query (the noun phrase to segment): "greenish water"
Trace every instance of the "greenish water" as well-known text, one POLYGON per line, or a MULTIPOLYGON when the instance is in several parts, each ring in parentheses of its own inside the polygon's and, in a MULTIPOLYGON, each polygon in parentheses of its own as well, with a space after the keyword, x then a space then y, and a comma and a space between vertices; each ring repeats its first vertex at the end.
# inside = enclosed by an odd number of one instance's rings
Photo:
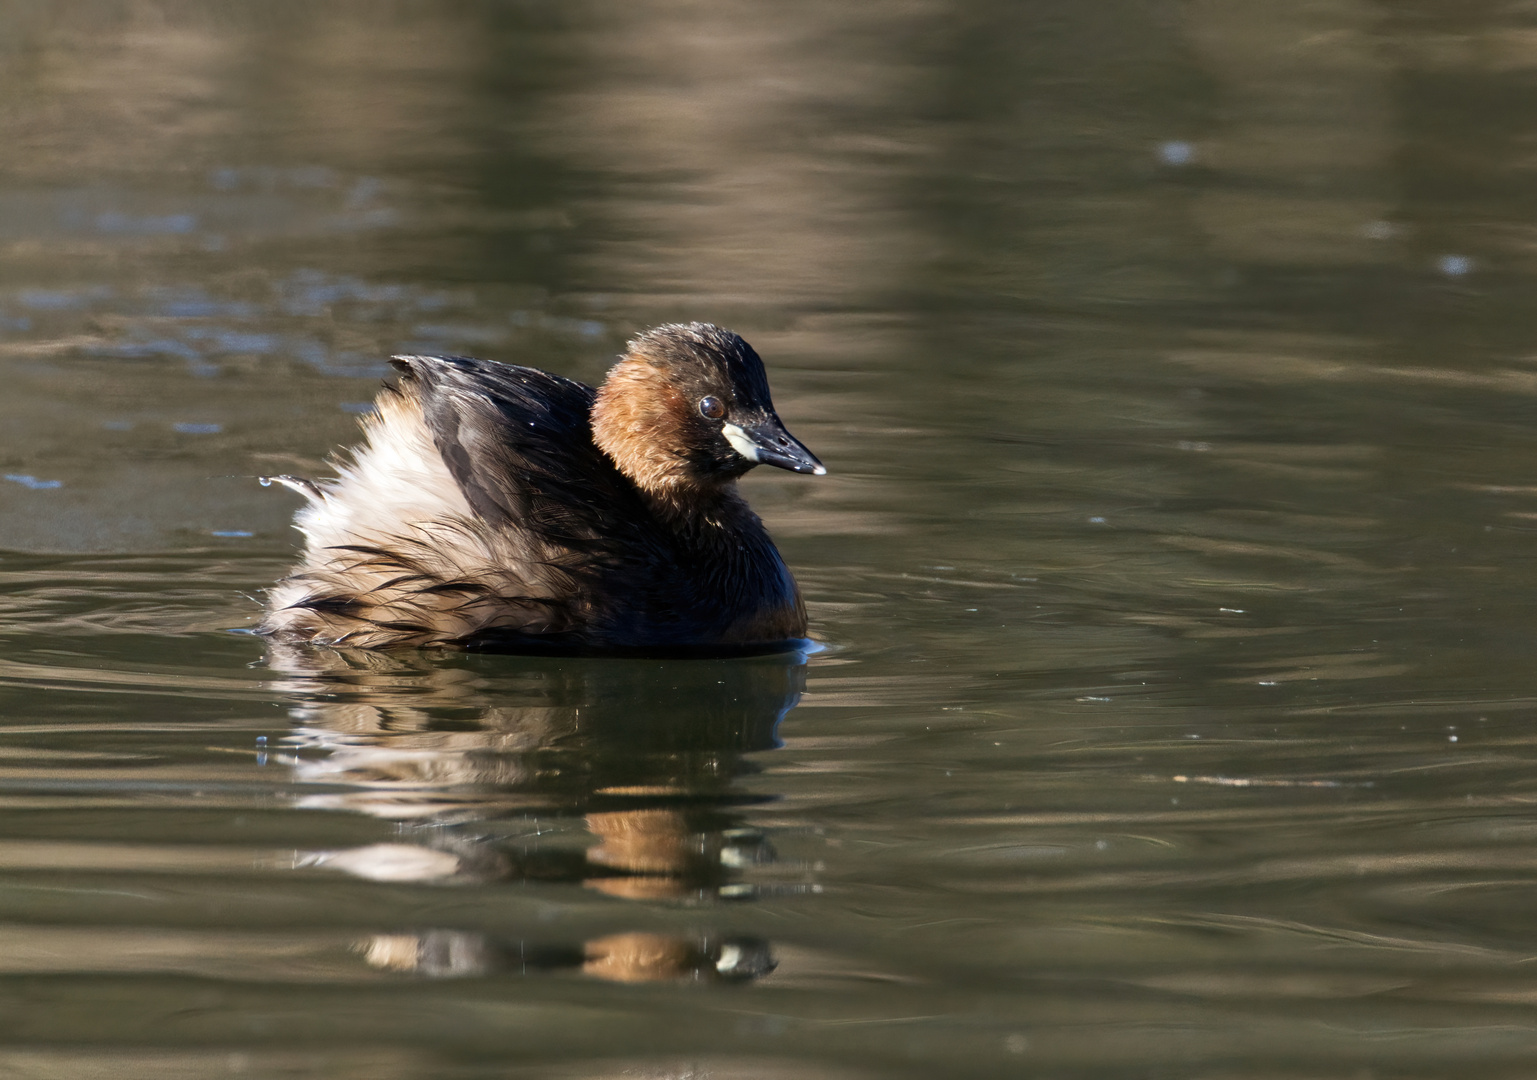
POLYGON ((1516 1078, 1537 1069, 1537 669, 1537 20, 1521 5, 1418 3, 581 3, 37 4, 0 1, 0 1058, 0 1074, 33 1077, 569 1077, 1516 1078), (596 380, 636 329, 696 317, 736 328, 765 356, 780 415, 831 470, 825 478, 753 474, 743 483, 801 581, 823 650, 802 658, 693 663, 270 651, 243 629, 294 555, 293 495, 257 485, 260 473, 324 474, 326 454, 350 441, 394 351, 467 352, 596 380))

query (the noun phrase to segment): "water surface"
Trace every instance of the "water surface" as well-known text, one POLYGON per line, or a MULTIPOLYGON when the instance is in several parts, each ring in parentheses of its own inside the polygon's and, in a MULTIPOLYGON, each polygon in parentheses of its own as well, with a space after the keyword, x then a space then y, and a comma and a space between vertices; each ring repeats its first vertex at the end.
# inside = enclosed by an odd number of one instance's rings
POLYGON ((1526 8, 1442 2, 1205 3, 517 4, 320 2, 237 11, 194 4, 0 6, 0 854, 0 1071, 32 1076, 683 1077, 1517 1077, 1536 1067, 1537 677, 1530 663, 1537 589, 1537 27, 1526 8), (324 474, 399 351, 468 352, 597 380, 632 332, 695 317, 740 330, 767 359, 780 415, 831 470, 824 479, 756 472, 743 483, 801 581, 823 650, 803 657, 692 663, 271 650, 244 629, 294 554, 293 495, 256 484, 262 473, 324 474))

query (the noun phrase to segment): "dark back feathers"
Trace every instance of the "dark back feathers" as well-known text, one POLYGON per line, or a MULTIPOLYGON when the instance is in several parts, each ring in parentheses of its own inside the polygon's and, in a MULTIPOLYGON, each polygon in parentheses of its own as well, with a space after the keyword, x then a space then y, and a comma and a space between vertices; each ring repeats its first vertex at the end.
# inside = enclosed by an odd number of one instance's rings
POLYGON ((533 368, 456 356, 407 356, 392 361, 417 388, 425 420, 448 469, 478 517, 492 528, 523 530, 543 545, 585 557, 563 560, 567 571, 598 570, 638 556, 655 558, 666 545, 639 493, 592 440, 589 414, 596 391, 586 384, 533 368))

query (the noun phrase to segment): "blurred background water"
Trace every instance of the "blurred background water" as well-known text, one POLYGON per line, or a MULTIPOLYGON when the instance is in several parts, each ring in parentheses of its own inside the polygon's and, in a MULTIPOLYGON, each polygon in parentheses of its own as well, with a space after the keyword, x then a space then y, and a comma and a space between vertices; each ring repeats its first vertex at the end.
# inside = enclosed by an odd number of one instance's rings
POLYGON ((0 1, 0 1074, 33 1077, 988 1077, 1526 1077, 1537 1067, 1537 670, 1537 7, 1527 3, 1201 0, 882 0, 774 3, 277 0, 259 5, 0 1), (468 351, 597 381, 630 333, 679 318, 712 320, 742 332, 767 359, 780 415, 831 469, 826 479, 753 474, 744 484, 801 580, 824 651, 806 658, 675 664, 271 651, 241 630, 294 554, 293 495, 255 484, 261 473, 324 474, 329 450, 352 439, 394 351, 468 351))

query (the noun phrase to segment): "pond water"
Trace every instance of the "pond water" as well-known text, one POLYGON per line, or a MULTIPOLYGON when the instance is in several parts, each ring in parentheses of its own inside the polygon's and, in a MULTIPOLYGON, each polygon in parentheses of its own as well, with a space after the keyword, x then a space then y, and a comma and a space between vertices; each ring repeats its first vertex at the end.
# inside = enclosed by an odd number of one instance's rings
POLYGON ((1376 1077, 1522 1077, 1537 1066, 1537 34, 1532 5, 1412 1, 677 3, 280 2, 246 7, 152 2, 0 5, 0 1074, 35 1077, 1376 1077), (243 630, 295 553, 292 493, 258 486, 260 473, 324 474, 329 451, 351 441, 394 351, 467 352, 596 380, 637 329, 685 318, 736 328, 766 357, 780 415, 831 471, 821 479, 758 470, 743 483, 804 587, 821 652, 746 661, 655 662, 272 650, 243 630))

